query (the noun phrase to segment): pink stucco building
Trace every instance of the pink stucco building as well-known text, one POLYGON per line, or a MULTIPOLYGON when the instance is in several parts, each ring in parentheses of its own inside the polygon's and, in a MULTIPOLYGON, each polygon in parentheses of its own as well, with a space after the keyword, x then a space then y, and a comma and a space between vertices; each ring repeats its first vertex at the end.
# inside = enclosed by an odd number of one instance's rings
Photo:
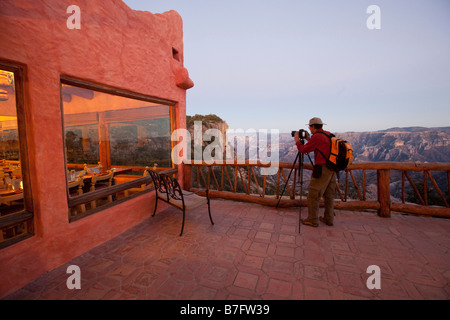
MULTIPOLYGON (((120 0, 47 0, 43 1, 21 0, 7 0, 2 2, 0 13, 0 84, 1 164, 0 199, 1 203, 0 272, 0 297, 7 295, 48 271, 116 236, 150 216, 154 202, 153 193, 136 193, 136 188, 119 192, 111 197, 83 202, 82 198, 92 192, 92 187, 106 188, 139 178, 148 166, 166 169, 174 168, 170 157, 171 145, 170 135, 176 128, 185 128, 186 110, 186 90, 192 87, 193 83, 183 65, 183 33, 181 16, 173 11, 157 14, 132 10, 120 0), (97 187, 93 177, 107 176, 114 169, 114 176, 97 187)), ((182 169, 178 176, 182 181, 182 169)))

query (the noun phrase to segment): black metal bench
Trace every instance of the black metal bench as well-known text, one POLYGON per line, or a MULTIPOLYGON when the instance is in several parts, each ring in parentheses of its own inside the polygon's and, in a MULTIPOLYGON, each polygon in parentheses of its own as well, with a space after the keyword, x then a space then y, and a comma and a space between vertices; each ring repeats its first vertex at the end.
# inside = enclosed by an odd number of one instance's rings
POLYGON ((177 179, 163 173, 158 173, 149 169, 149 171, 153 181, 156 194, 155 207, 153 215, 154 217, 156 213, 158 200, 161 200, 183 211, 182 225, 180 235, 180 237, 183 233, 185 221, 185 215, 186 211, 194 209, 202 205, 207 204, 210 221, 214 225, 211 215, 210 206, 210 200, 208 192, 208 189, 202 189, 195 192, 190 192, 186 191, 181 188, 177 179), (203 197, 196 194, 201 191, 205 191, 207 197, 203 197))

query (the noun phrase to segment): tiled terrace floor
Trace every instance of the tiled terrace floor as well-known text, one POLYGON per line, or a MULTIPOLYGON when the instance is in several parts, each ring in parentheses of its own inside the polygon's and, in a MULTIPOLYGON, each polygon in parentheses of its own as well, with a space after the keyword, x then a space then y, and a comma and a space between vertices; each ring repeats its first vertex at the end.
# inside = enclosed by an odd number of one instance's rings
MULTIPOLYGON (((322 224, 317 228, 303 226, 298 234, 298 208, 278 209, 237 202, 216 200, 211 202, 215 226, 210 226, 206 207, 188 213, 184 235, 180 238, 181 212, 170 207, 126 232, 44 275, 5 299, 188 299, 282 299, 286 300, 307 299, 450 299, 450 220, 393 214, 391 218, 380 218, 374 213, 365 213, 338 211, 333 228, 322 224), (67 267, 72 264, 81 267, 81 290, 67 290, 67 267), (378 265, 381 270, 381 289, 367 289, 366 281, 370 275, 367 271, 369 265, 378 265)), ((303 207, 303 218, 307 211, 303 207)))

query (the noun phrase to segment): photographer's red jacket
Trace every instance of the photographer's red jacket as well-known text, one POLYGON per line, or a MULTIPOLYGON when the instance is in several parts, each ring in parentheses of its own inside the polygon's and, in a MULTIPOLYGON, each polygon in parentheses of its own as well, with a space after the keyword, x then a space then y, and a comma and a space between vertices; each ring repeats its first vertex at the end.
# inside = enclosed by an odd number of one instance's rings
POLYGON ((331 148, 331 143, 330 138, 323 134, 319 134, 319 132, 323 132, 330 135, 331 133, 322 129, 318 129, 316 133, 312 135, 310 139, 306 144, 302 144, 300 141, 296 142, 297 148, 300 153, 307 153, 314 152, 315 164, 320 165, 326 165, 326 160, 323 156, 318 150, 319 150, 327 157, 329 156, 331 148))

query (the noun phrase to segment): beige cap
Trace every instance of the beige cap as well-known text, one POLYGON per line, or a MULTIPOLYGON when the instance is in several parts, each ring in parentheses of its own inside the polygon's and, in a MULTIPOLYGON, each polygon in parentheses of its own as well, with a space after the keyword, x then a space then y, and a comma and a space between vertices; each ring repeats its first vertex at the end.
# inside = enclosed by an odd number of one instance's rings
POLYGON ((315 117, 311 119, 310 118, 309 125, 319 124, 322 125, 324 125, 324 124, 320 118, 316 117, 315 117))

